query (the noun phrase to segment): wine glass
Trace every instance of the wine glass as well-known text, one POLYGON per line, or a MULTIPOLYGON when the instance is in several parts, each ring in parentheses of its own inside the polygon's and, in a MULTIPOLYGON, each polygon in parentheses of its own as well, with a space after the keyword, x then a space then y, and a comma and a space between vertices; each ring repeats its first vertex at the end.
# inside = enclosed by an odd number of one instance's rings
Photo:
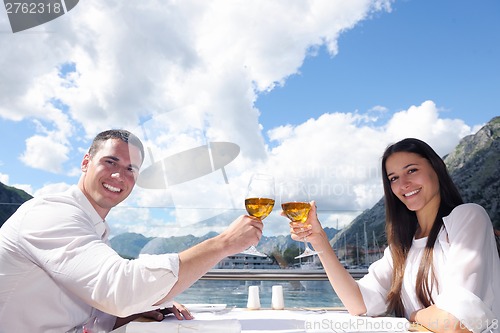
MULTIPOLYGON (((309 195, 307 188, 304 183, 299 180, 291 180, 282 184, 280 188, 280 199, 283 212, 292 222, 296 222, 305 223, 306 221, 311 207, 309 195)), ((303 241, 305 245, 305 249, 303 253, 294 258, 297 259, 320 253, 313 250, 308 246, 307 238, 304 236, 303 241)))
MULTIPOLYGON (((249 215, 259 218, 261 220, 265 219, 273 209, 275 201, 275 182, 273 176, 261 173, 257 173, 252 175, 248 185, 247 193, 245 199, 245 207, 249 215)), ((266 256, 266 255, 257 250, 253 245, 243 252, 244 253, 261 256, 266 256)))

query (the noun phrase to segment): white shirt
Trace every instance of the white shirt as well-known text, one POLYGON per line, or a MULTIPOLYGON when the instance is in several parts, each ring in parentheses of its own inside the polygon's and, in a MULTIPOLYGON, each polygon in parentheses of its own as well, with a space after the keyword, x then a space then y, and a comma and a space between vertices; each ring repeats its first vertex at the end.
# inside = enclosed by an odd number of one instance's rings
POLYGON ((108 227, 78 187, 74 186, 66 192, 32 199, 22 205, 0 229, 0 333, 37 332, 65 332, 97 317, 104 329, 111 330, 117 316, 124 317, 132 314, 156 309, 153 305, 165 297, 177 280, 179 261, 178 254, 145 256, 135 260, 122 259, 108 244, 108 227))
MULTIPOLYGON (((440 232, 434 247, 433 260, 439 291, 435 286, 431 294, 437 307, 452 314, 471 330, 476 333, 491 329, 494 332, 499 332, 500 310, 500 263, 491 222, 487 213, 481 206, 474 204, 464 204, 455 208, 448 216, 443 218, 444 226, 440 232)), ((386 299, 391 283, 393 265, 390 251, 387 247, 382 258, 370 266, 368 274, 358 281, 365 304, 368 310, 367 315, 380 315, 386 312, 388 303, 386 299)), ((408 255, 401 295, 407 319, 412 312, 422 308, 417 299, 415 290, 417 273, 421 258, 424 251, 427 238, 414 239, 408 255)))

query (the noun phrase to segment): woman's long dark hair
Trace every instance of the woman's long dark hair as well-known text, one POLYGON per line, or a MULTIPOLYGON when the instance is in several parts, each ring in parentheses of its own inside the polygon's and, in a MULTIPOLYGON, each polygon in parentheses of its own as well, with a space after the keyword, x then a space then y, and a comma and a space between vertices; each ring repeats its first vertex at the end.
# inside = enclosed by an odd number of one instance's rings
POLYGON ((404 316, 404 308, 401 297, 401 291, 406 261, 418 224, 415 212, 409 210, 396 196, 392 191, 390 182, 387 176, 386 161, 393 153, 402 152, 415 153, 428 160, 438 177, 441 202, 432 228, 428 237, 425 250, 418 270, 416 284, 416 292, 418 299, 422 306, 427 307, 434 303, 431 294, 433 288, 438 286, 434 275, 433 262, 433 249, 439 232, 443 225, 443 217, 448 215, 457 206, 463 203, 462 197, 452 180, 443 161, 428 144, 420 140, 412 138, 408 138, 389 146, 383 154, 382 163, 382 174, 385 198, 386 222, 386 228, 387 238, 393 259, 393 272, 391 288, 387 297, 389 305, 388 310, 398 316, 404 316), (429 275, 431 282, 429 286, 429 275))

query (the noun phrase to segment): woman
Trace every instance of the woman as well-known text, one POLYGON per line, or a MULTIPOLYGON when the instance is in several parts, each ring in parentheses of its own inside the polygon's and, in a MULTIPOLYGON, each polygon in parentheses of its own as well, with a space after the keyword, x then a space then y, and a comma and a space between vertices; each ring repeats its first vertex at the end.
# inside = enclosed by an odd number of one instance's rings
POLYGON ((338 260, 317 218, 315 205, 312 201, 306 229, 297 224, 291 224, 292 237, 296 240, 307 239, 317 251, 330 281, 337 294, 352 315, 375 315, 394 314, 418 323, 435 332, 499 332, 500 308, 500 263, 491 221, 483 208, 475 204, 464 204, 458 191, 447 171, 444 162, 428 144, 416 139, 405 139, 386 148, 382 161, 382 171, 385 196, 387 241, 389 245, 384 252, 384 256, 370 266, 369 273, 359 281, 355 281, 338 260))

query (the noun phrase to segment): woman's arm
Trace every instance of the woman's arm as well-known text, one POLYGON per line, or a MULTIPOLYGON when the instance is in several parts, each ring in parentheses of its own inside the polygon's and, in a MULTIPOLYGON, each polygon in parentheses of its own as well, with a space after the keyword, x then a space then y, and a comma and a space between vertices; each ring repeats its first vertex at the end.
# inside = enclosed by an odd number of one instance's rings
POLYGON ((433 305, 429 306, 429 307, 416 311, 411 314, 410 321, 417 323, 423 326, 429 330, 434 332, 443 333, 467 333, 471 332, 455 317, 448 312, 440 309, 433 305))
POLYGON ((358 285, 347 270, 343 266, 338 259, 334 251, 330 245, 328 238, 317 217, 315 203, 313 200, 306 224, 306 229, 303 223, 290 223, 292 238, 295 240, 300 241, 307 236, 307 241, 313 246, 316 251, 320 252, 319 257, 331 284, 336 293, 351 315, 357 315, 366 314, 366 307, 358 285))

